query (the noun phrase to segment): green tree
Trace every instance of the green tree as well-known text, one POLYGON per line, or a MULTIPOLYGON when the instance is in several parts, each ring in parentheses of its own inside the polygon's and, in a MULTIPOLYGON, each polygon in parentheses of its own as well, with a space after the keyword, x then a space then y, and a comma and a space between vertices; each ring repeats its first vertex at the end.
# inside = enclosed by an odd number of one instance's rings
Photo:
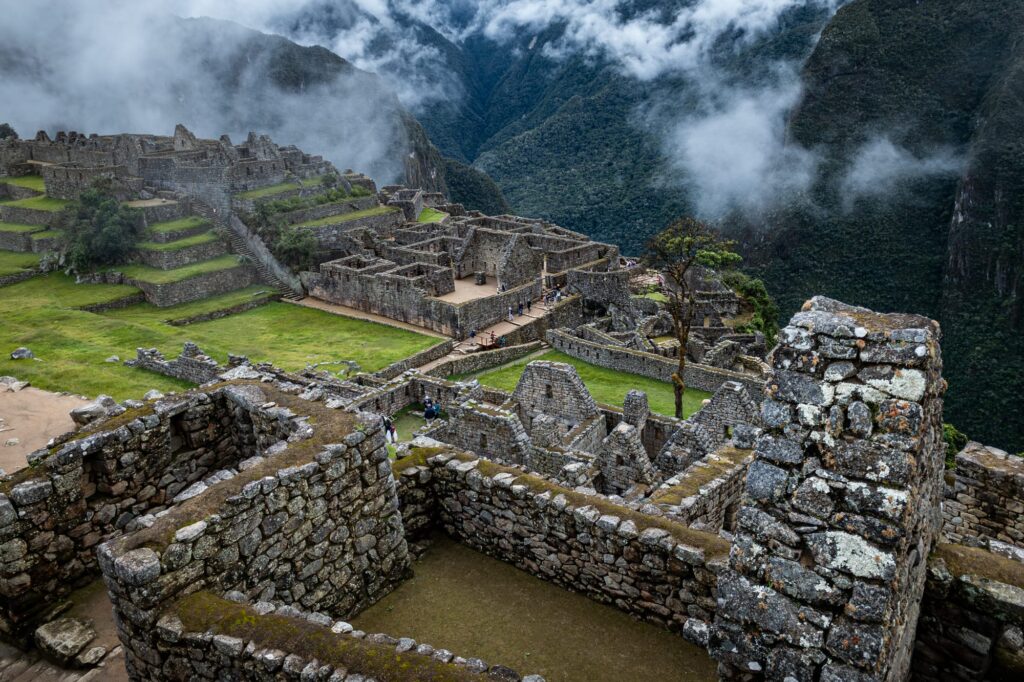
POLYGON ((96 182, 88 189, 81 193, 79 200, 66 209, 61 217, 62 241, 62 250, 69 265, 78 272, 93 270, 103 266, 125 263, 130 257, 141 234, 143 225, 142 212, 122 204, 113 194, 111 181, 104 179, 96 182))
POLYGON ((277 239, 273 243, 271 247, 275 256, 295 271, 311 269, 314 264, 319 245, 317 240, 310 230, 298 228, 286 228, 277 233, 277 239))
POLYGON ((778 329, 779 308, 768 292, 763 280, 757 278, 753 278, 738 270, 733 270, 722 274, 722 281, 748 304, 753 308, 752 320, 747 324, 736 328, 736 331, 747 332, 761 332, 765 337, 766 345, 770 348, 775 345, 778 329))
POLYGON ((660 271, 667 279, 664 291, 666 299, 665 305, 672 318, 675 335, 679 343, 678 367, 672 376, 675 398, 675 417, 683 418, 683 395, 686 389, 685 376, 686 352, 694 311, 696 285, 692 276, 694 266, 701 266, 713 270, 719 270, 738 264, 742 258, 735 252, 735 242, 721 238, 715 230, 706 223, 692 217, 684 217, 675 221, 649 241, 644 261, 647 267, 660 271))
POLYGON ((14 128, 8 123, 0 123, 0 140, 11 139, 16 140, 20 138, 14 128))

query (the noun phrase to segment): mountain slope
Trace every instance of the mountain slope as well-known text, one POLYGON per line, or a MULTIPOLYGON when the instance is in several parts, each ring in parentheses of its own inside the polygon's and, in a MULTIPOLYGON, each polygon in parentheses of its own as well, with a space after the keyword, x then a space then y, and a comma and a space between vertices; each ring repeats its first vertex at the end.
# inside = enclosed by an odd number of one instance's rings
POLYGON ((747 236, 754 259, 785 310, 792 311, 811 291, 882 309, 915 311, 935 317, 943 323, 948 419, 975 438, 1017 450, 1024 449, 1024 344, 1021 340, 1021 268, 1024 233, 1024 125, 1019 114, 1024 92, 1022 49, 1024 6, 1010 0, 933 0, 927 3, 908 3, 897 0, 857 0, 836 13, 804 68, 805 97, 790 119, 790 140, 806 147, 828 150, 809 204, 793 206, 772 217, 768 231, 747 236), (929 158, 953 152, 959 160, 956 173, 901 173, 899 167, 878 173, 851 204, 848 174, 858 155, 882 134, 908 153, 897 161, 927 170, 929 158))

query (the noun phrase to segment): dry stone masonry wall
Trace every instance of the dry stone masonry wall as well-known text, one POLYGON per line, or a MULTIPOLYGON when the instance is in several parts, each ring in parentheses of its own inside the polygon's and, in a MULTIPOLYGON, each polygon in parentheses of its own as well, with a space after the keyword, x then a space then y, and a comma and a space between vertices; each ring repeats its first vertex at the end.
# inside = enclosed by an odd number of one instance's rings
POLYGON ((939 528, 944 445, 941 436, 942 382, 938 324, 924 318, 904 315, 883 315, 816 297, 782 330, 762 410, 764 433, 757 438, 728 568, 718 580, 718 611, 710 645, 724 679, 852 680, 858 682, 906 679, 924 586, 927 555, 939 528))
POLYGON ((949 478, 943 505, 944 533, 951 542, 964 542, 971 539, 1000 541, 1024 549, 1024 459, 994 448, 971 442, 956 456, 956 467, 949 478))

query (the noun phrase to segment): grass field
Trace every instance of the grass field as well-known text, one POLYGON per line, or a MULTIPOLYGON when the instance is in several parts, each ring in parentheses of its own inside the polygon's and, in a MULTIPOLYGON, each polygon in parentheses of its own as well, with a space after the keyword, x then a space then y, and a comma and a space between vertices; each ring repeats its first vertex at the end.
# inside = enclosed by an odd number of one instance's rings
POLYGON ((0 184, 7 184, 30 189, 43 193, 45 192, 45 184, 41 175, 26 175, 24 176, 0 178, 0 184))
POLYGON ((300 228, 317 227, 346 222, 366 217, 382 215, 399 211, 397 208, 386 206, 380 206, 369 209, 338 215, 330 216, 316 220, 308 221, 296 224, 292 227, 300 228))
POLYGON ((417 219, 417 222, 422 223, 434 223, 439 222, 445 218, 448 215, 431 207, 425 207, 421 212, 417 219))
POLYGON ((103 315, 123 319, 128 322, 153 323, 160 323, 171 320, 179 320, 230 308, 253 300, 264 299, 276 292, 264 285, 256 285, 230 292, 216 296, 174 306, 160 308, 147 303, 142 303, 115 310, 106 311, 103 315))
POLYGON ((46 226, 15 223, 0 222, 0 232, 19 233, 28 233, 38 231, 44 228, 46 226))
POLYGON ((29 253, 23 253, 7 251, 0 251, 0 276, 4 276, 18 273, 28 269, 34 268, 39 264, 40 258, 39 254, 29 253))
POLYGON ((373 371, 437 343, 437 339, 408 331, 289 304, 271 303, 242 314, 183 327, 172 327, 162 320, 180 318, 231 306, 253 296, 253 288, 194 303, 163 309, 144 304, 97 314, 75 309, 83 306, 117 300, 138 292, 132 287, 112 285, 75 285, 71 278, 55 272, 0 289, 0 375, 13 375, 46 390, 74 392, 94 396, 104 392, 118 399, 141 396, 147 389, 181 390, 186 384, 163 376, 103 361, 114 354, 124 360, 135 356, 136 347, 157 347, 170 357, 178 355, 184 341, 193 341, 214 358, 224 363, 228 353, 248 355, 253 361, 271 361, 284 369, 295 370, 319 361, 354 360, 366 371, 373 371), (39 360, 10 360, 9 352, 19 346, 29 347, 39 360))
MULTIPOLYGON (((507 391, 513 391, 526 364, 536 360, 562 362, 573 365, 597 402, 621 407, 626 393, 633 388, 647 393, 651 411, 671 417, 674 413, 674 396, 671 384, 641 376, 609 369, 587 363, 557 351, 550 351, 538 356, 531 356, 498 368, 476 375, 482 384, 507 391)), ((703 400, 711 397, 710 393, 690 388, 684 394, 684 417, 700 409, 703 400)))
POLYGON ((317 176, 311 178, 303 179, 299 183, 287 182, 244 192, 234 195, 238 198, 243 199, 257 199, 272 196, 302 187, 307 188, 314 187, 322 183, 322 176, 317 176))
POLYGON ((198 216, 188 216, 177 220, 155 223, 149 226, 149 233, 163 233, 182 232, 190 229, 209 224, 207 220, 198 216))
POLYGON ((18 200, 0 201, 0 205, 51 212, 56 212, 61 210, 72 202, 45 196, 37 196, 18 200))
POLYGON ((144 265, 121 265, 113 266, 109 269, 123 273, 126 277, 153 284, 163 284, 177 282, 211 272, 230 269, 239 266, 240 262, 237 256, 228 254, 219 258, 203 261, 179 268, 168 270, 162 270, 144 265))
POLYGON ((213 242, 218 239, 216 232, 212 231, 207 232, 170 242, 154 242, 150 241, 137 243, 135 248, 150 251, 173 251, 199 245, 213 242))

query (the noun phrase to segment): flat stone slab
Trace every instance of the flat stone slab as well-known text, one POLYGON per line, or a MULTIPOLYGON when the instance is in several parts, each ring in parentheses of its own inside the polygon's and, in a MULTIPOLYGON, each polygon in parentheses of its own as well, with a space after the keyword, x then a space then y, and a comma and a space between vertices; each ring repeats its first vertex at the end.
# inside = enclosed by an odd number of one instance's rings
POLYGON ((35 641, 45 655, 62 663, 68 663, 84 650, 87 646, 96 636, 96 632, 90 623, 74 618, 61 618, 40 626, 35 632, 35 641))

